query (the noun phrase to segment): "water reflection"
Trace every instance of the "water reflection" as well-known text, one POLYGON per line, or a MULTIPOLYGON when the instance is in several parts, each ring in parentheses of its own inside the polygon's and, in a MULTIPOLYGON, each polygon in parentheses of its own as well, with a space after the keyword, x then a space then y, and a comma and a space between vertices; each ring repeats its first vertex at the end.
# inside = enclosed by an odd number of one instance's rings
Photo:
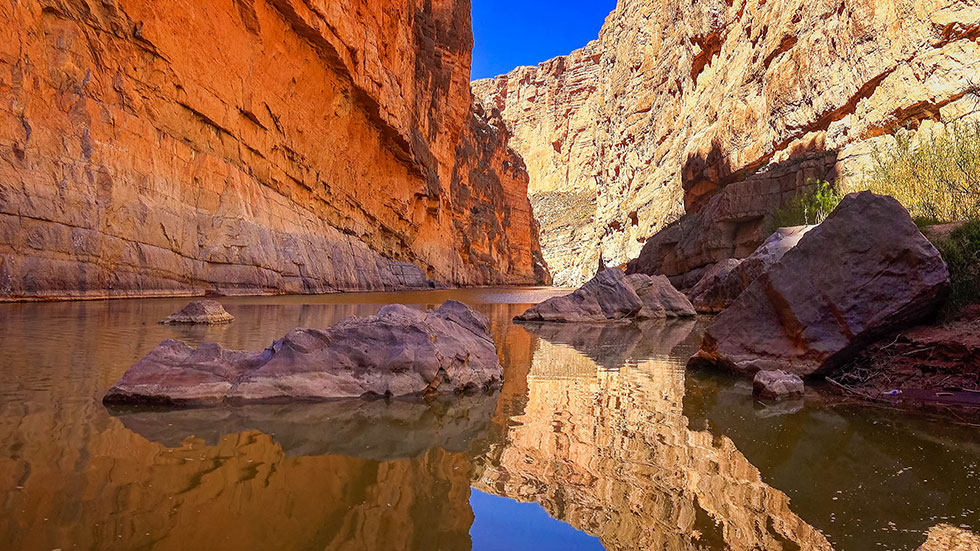
MULTIPOLYGON (((777 409, 752 402, 749 386, 716 373, 684 372, 685 359, 697 348, 704 322, 655 322, 634 326, 514 325, 510 319, 549 294, 538 291, 473 291, 222 300, 238 321, 221 327, 183 328, 155 324, 187 301, 167 299, 84 303, 0 305, 0 537, 0 549, 210 549, 281 550, 468 549, 492 539, 493 527, 531 521, 528 532, 556 543, 581 536, 508 506, 478 507, 477 514, 504 516, 475 523, 471 487, 508 500, 537 503, 553 518, 596 538, 608 549, 838 549, 916 549, 936 524, 956 526, 956 541, 978 542, 969 532, 980 525, 979 451, 974 429, 865 407, 845 408, 812 403, 777 409), (471 303, 489 316, 506 378, 498 395, 474 395, 436 403, 354 401, 174 411, 105 410, 100 397, 128 366, 165 338, 183 338, 193 344, 213 340, 229 348, 259 349, 295 326, 326 327, 350 315, 369 315, 388 302, 436 306, 449 297, 471 303)), ((934 528, 935 538, 951 532, 934 528)))
POLYGON ((217 445, 225 436, 254 430, 271 436, 287 456, 343 455, 382 461, 418 457, 434 447, 457 453, 467 452, 474 443, 485 439, 497 401, 497 394, 479 393, 439 399, 430 403, 404 400, 346 400, 317 403, 260 404, 229 408, 162 410, 139 408, 110 408, 110 412, 122 421, 123 426, 151 441, 170 447, 177 447, 190 436, 209 446, 217 445))
POLYGON ((484 491, 542 505, 550 514, 598 537, 608 550, 657 549, 673 550, 692 549, 831 549, 827 539, 791 510, 786 495, 762 482, 759 471, 740 453, 730 439, 702 431, 689 431, 682 403, 685 382, 682 358, 697 346, 691 322, 606 327, 576 333, 573 327, 552 325, 528 328, 542 336, 528 375, 528 397, 522 414, 511 418, 507 432, 479 463, 474 486, 484 491))

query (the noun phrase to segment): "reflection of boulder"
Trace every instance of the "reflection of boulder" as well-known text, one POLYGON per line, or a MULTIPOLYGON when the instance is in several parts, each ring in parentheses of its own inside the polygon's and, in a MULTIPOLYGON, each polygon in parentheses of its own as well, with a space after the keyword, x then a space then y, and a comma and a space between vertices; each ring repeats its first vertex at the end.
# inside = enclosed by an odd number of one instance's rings
POLYGON ((605 369, 620 369, 627 360, 638 360, 667 355, 691 334, 696 322, 690 319, 677 320, 651 320, 625 325, 574 325, 550 323, 522 323, 521 326, 542 339, 556 345, 567 345, 594 361, 605 369))
MULTIPOLYGON (((691 428, 710 428, 710 432, 731 440, 743 457, 762 473, 765 482, 792 497, 792 510, 829 537, 839 551, 882 549, 915 549, 925 538, 923 534, 943 516, 974 527, 978 526, 977 481, 972 467, 980 457, 980 443, 976 438, 976 427, 923 417, 896 415, 895 410, 861 405, 821 405, 820 395, 806 397, 806 407, 788 416, 801 402, 791 401, 764 405, 751 399, 751 382, 711 368, 687 372, 683 409, 691 428)), ((947 547, 932 547, 929 551, 938 551, 947 547)))
POLYGON ((496 405, 497 395, 480 393, 440 400, 427 404, 414 401, 346 400, 315 403, 257 404, 238 407, 176 410, 116 409, 109 410, 129 429, 151 441, 175 448, 190 436, 201 439, 208 445, 215 445, 226 435, 255 430, 271 435, 282 447, 286 456, 344 455, 382 461, 416 457, 435 447, 454 452, 466 452, 475 441, 485 438, 496 405), (323 427, 315 431, 310 427, 323 427))

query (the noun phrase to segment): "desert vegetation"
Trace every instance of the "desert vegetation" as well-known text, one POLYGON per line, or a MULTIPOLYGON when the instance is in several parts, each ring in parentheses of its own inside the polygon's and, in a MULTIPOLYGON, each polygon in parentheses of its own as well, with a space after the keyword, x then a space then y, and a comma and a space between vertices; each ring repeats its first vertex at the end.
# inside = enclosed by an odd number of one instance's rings
POLYGON ((820 181, 809 179, 806 184, 807 191, 800 193, 774 212, 768 228, 770 232, 783 227, 788 227, 819 224, 825 220, 840 202, 842 196, 833 182, 820 181))
POLYGON ((873 164, 863 186, 878 194, 890 195, 900 201, 921 225, 976 219, 980 216, 980 121, 948 123, 942 130, 931 131, 914 139, 903 133, 896 134, 894 146, 888 148, 876 147, 873 153, 873 164))

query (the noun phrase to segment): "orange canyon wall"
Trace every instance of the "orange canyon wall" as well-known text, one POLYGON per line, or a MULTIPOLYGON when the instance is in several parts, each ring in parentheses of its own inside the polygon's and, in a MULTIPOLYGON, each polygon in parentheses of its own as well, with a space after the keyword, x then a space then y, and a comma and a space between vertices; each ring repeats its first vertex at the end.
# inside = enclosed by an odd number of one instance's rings
POLYGON ((0 288, 0 299, 125 296, 202 293, 325 292, 340 290, 387 290, 427 286, 426 279, 461 285, 551 281, 542 262, 526 193, 528 178, 519 156, 507 148, 506 130, 472 105, 469 82, 472 37, 469 0, 232 0, 155 2, 148 0, 34 0, 0 5, 0 288))

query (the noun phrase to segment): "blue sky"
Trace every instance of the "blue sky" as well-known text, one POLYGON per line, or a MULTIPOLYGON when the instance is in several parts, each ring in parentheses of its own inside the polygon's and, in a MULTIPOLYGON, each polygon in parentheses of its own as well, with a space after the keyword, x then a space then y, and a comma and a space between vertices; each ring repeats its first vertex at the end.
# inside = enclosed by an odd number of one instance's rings
POLYGON ((471 0, 475 43, 473 55, 472 79, 491 77, 506 73, 519 65, 534 65, 559 55, 565 55, 598 37, 598 32, 606 17, 616 7, 616 0, 471 0))

